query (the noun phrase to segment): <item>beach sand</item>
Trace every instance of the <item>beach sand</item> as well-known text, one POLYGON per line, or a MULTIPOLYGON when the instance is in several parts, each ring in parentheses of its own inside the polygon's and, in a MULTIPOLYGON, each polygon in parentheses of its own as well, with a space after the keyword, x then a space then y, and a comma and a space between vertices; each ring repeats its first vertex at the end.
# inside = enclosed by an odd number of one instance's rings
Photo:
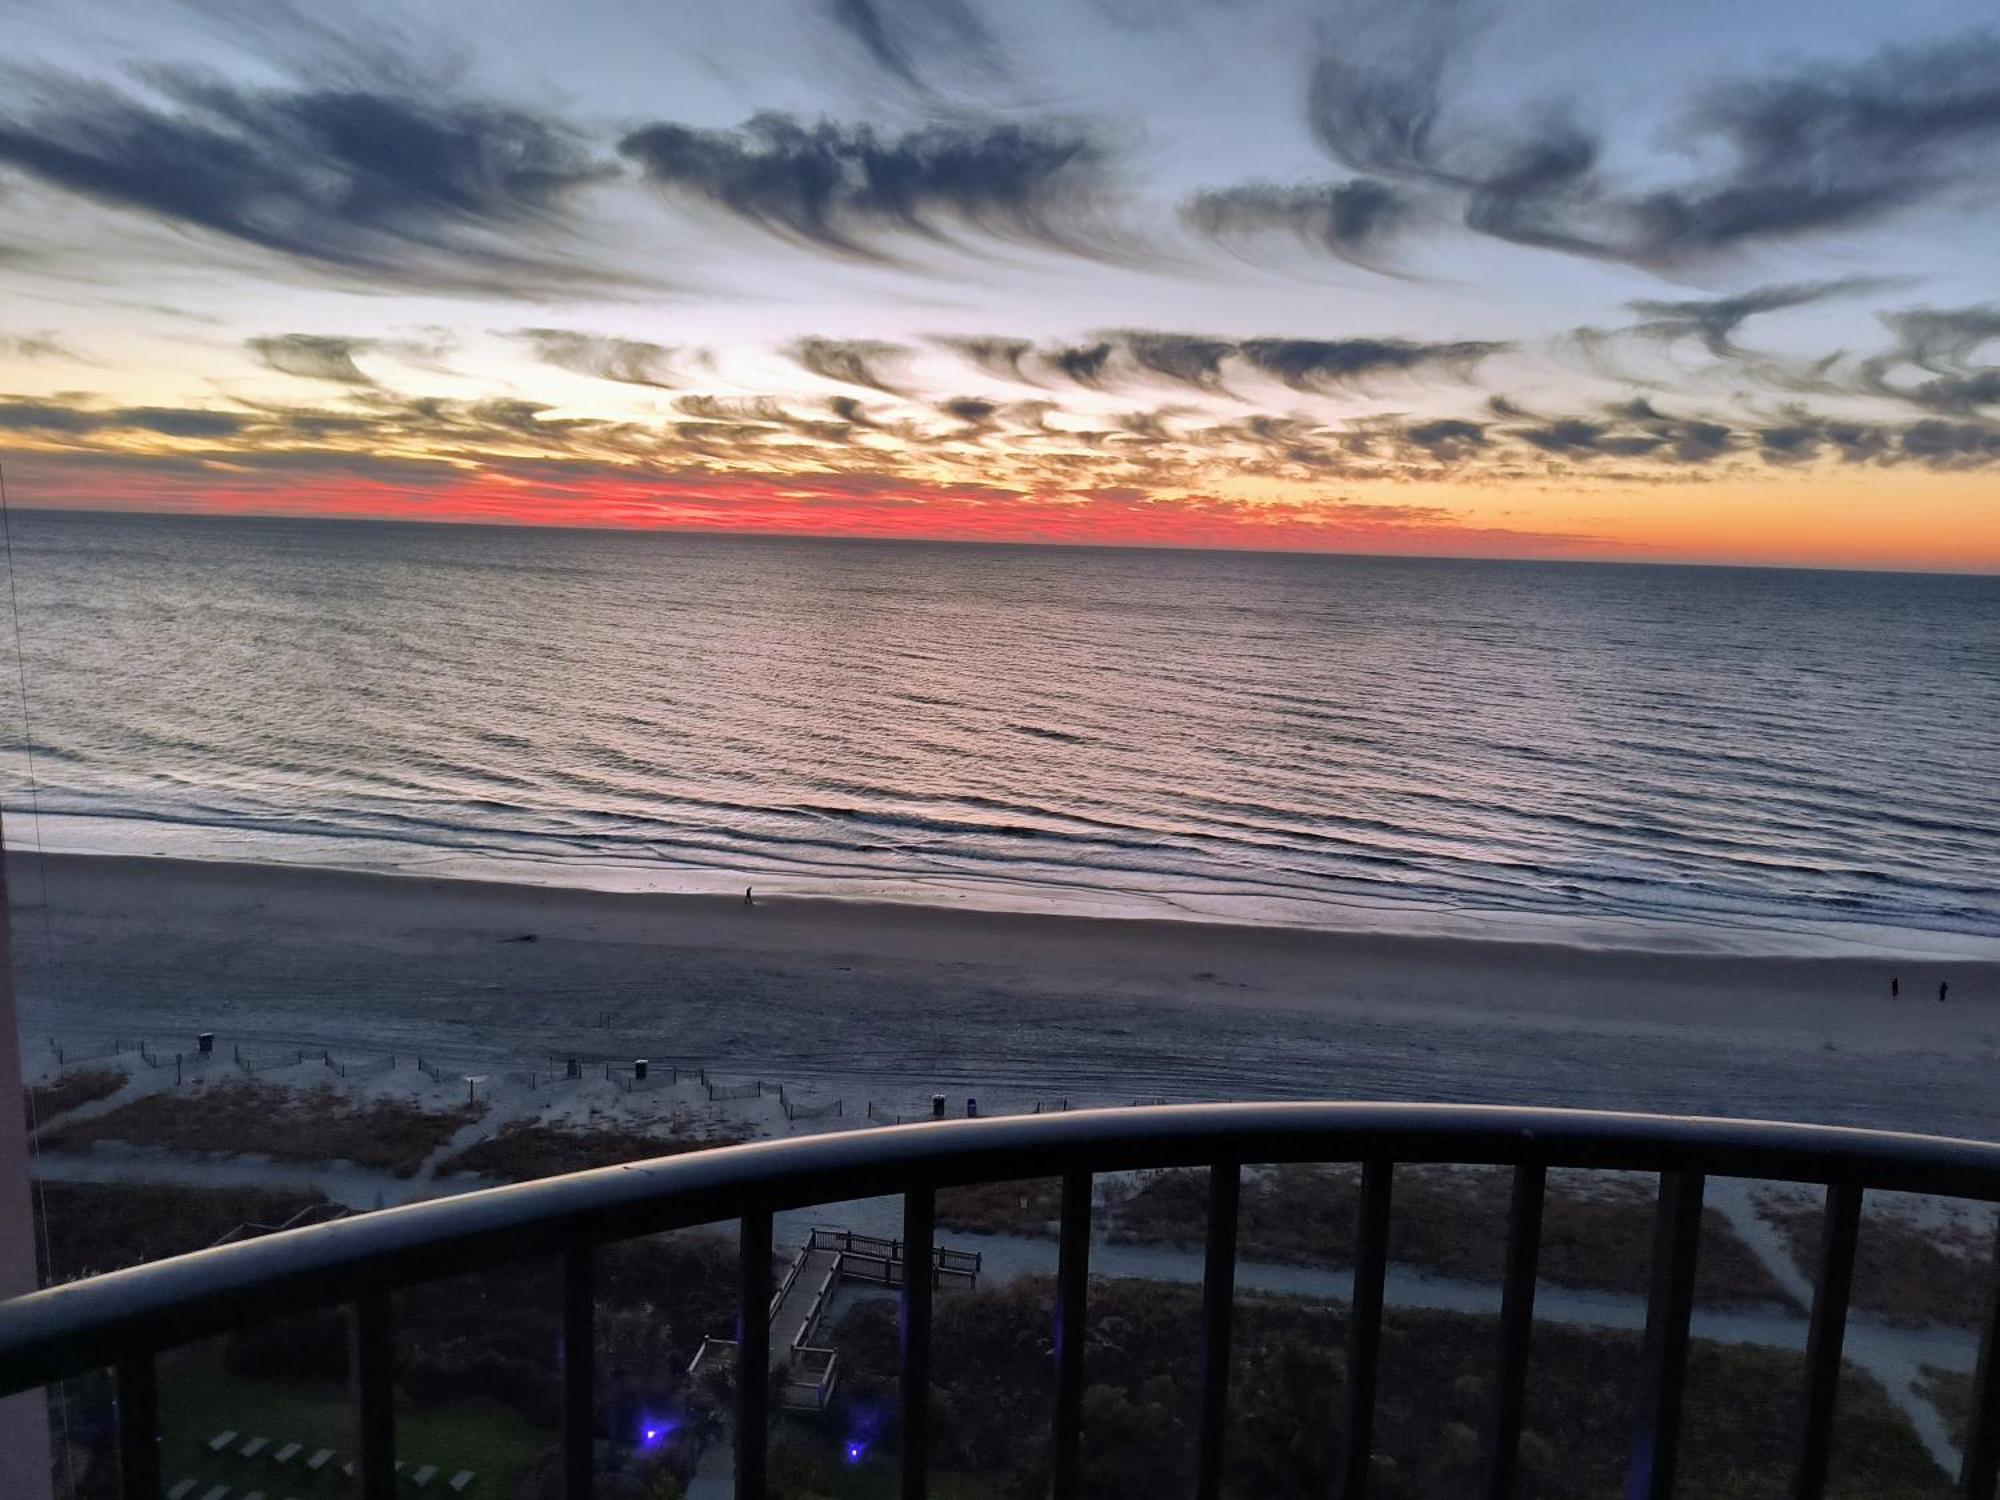
POLYGON ((974 911, 808 899, 673 896, 168 859, 16 854, 9 865, 25 1031, 79 1041, 119 1034, 184 1046, 201 1029, 230 1044, 429 1054, 474 1067, 546 1066, 549 1054, 642 1055, 906 1108, 937 1090, 997 1111, 1065 1097, 1073 1104, 1309 1097, 1466 1100, 1729 1114, 2000 1136, 2000 963, 1649 954, 1533 944, 974 911))

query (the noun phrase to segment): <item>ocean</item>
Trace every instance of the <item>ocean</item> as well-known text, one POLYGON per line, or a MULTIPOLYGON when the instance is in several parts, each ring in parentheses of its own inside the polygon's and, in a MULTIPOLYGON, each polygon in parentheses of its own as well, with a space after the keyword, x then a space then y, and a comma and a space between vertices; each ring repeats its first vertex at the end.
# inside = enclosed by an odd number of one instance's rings
POLYGON ((754 538, 334 522, 16 512, 12 540, 33 786, 18 701, 6 708, 9 845, 268 861, 645 889, 776 893, 1742 951, 2000 950, 2000 578, 754 538))

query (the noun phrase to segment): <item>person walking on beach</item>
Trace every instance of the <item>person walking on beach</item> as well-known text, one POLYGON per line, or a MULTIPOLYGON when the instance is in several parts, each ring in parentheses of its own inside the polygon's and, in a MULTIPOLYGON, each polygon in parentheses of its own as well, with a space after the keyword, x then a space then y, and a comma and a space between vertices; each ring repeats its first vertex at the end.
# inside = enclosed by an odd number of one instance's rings
POLYGON ((1939 1003, 1945 1003, 1948 991, 1948 982, 1941 981, 1939 985, 1938 996, 1939 1003))
POLYGON ((1891 995, 1893 999, 1899 997, 1899 977, 1892 977, 1891 984, 1891 995))
POLYGON ((754 905, 753 895, 751 887, 746 886, 743 903, 746 907, 754 905))

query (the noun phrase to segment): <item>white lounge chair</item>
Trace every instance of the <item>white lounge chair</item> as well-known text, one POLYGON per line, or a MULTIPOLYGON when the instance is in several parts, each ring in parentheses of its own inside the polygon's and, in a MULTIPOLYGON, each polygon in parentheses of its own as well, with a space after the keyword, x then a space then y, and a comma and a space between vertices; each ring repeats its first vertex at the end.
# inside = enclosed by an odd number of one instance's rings
POLYGON ((243 1497, 243 1500, 266 1500, 266 1496, 264 1491, 259 1490, 250 1492, 243 1497))
POLYGON ((474 1471, 458 1471, 449 1482, 449 1486, 455 1493, 462 1493, 475 1481, 476 1475, 474 1471))
POLYGON ((167 1500, 184 1500, 195 1488, 199 1481, 191 1477, 182 1479, 169 1488, 167 1492, 167 1500))
POLYGON ((413 1471, 410 1477, 412 1485, 418 1488, 426 1488, 438 1472, 438 1466, 431 1464, 424 1464, 413 1471))
POLYGON ((323 1469, 331 1460, 334 1456, 334 1450, 330 1448, 322 1448, 313 1453, 306 1461, 306 1469, 311 1472, 317 1472, 323 1469))
POLYGON ((223 1484, 216 1484, 203 1494, 202 1500, 226 1500, 230 1492, 230 1486, 223 1484))
POLYGON ((235 1429, 221 1431, 209 1440, 208 1446, 211 1452, 221 1452, 235 1442, 239 1435, 235 1429))
POLYGON ((303 1445, 296 1441, 287 1443, 273 1454, 272 1461, 280 1465, 288 1464, 303 1452, 303 1445))
POLYGON ((269 1446, 270 1439, 263 1436, 257 1436, 246 1441, 238 1451, 243 1458, 254 1458, 269 1446))

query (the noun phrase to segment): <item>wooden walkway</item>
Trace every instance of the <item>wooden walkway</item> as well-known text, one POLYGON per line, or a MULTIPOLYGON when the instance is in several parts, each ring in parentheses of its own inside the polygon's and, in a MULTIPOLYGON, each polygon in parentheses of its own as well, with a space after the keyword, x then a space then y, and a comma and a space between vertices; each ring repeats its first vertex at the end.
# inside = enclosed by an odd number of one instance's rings
POLYGON ((809 1248, 802 1252, 797 1274, 790 1277, 783 1298, 773 1312, 770 1323, 770 1362, 773 1370, 789 1364, 794 1342, 799 1341, 826 1306, 821 1292, 840 1257, 831 1249, 809 1248))

